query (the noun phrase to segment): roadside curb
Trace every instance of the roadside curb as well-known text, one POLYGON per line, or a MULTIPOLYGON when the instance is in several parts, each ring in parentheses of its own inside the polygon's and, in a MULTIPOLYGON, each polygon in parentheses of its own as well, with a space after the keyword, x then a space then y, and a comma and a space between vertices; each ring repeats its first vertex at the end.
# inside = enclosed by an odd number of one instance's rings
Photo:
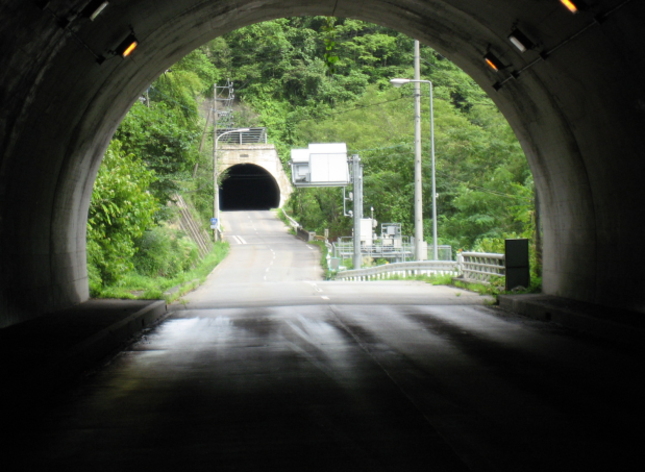
POLYGON ((74 365, 91 364, 93 363, 91 359, 97 360, 116 350, 120 346, 142 331, 144 328, 153 324, 167 314, 167 306, 165 300, 157 300, 124 319, 102 330, 78 344, 72 347, 67 353, 58 363, 63 364, 70 363, 74 365))
POLYGON ((0 397, 20 402, 45 392, 53 392, 94 367, 124 346, 143 330, 164 318, 168 312, 166 302, 162 300, 136 301, 130 300, 91 300, 66 310, 42 316, 0 331, 0 351, 4 360, 0 368, 4 382, 0 391, 0 397))
POLYGON ((642 314, 619 309, 601 306, 553 296, 538 294, 525 294, 521 295, 498 295, 499 306, 502 310, 533 319, 556 323, 583 333, 633 347, 642 349, 645 332, 645 322, 642 314))

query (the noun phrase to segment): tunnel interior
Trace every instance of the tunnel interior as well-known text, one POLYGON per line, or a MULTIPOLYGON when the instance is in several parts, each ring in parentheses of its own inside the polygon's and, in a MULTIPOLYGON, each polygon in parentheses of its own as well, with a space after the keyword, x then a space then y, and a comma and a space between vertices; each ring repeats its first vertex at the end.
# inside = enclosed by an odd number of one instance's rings
POLYGON ((220 187, 220 209, 226 211, 257 210, 266 210, 278 207, 280 202, 280 189, 274 177, 266 170, 259 166, 251 164, 239 164, 229 168, 220 187))

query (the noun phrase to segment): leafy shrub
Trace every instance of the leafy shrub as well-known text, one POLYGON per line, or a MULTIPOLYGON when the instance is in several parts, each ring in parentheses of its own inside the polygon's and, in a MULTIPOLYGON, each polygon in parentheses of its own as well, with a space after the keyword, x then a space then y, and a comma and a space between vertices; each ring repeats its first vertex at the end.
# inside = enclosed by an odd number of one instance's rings
POLYGON ((178 231, 166 226, 159 226, 145 232, 137 243, 138 250, 134 259, 134 264, 137 271, 143 275, 154 276, 174 277, 181 272, 189 270, 199 262, 199 254, 196 244, 178 231))
POLYGON ((88 218, 87 235, 87 248, 90 285, 96 291, 97 286, 112 284, 119 284, 125 275, 133 269, 132 260, 136 250, 134 241, 141 236, 145 229, 153 225, 153 216, 158 207, 157 200, 146 191, 154 178, 151 171, 147 170, 142 161, 133 155, 123 152, 119 141, 113 140, 106 153, 94 186, 88 218))
POLYGON ((181 271, 187 271, 191 269, 196 266, 200 258, 198 248, 196 244, 193 240, 189 238, 184 236, 175 240, 175 242, 178 252, 182 256, 181 271))
POLYGON ((152 276, 167 274, 172 256, 171 240, 170 235, 163 227, 155 227, 145 232, 137 243, 138 251, 134 261, 136 270, 143 275, 152 276))

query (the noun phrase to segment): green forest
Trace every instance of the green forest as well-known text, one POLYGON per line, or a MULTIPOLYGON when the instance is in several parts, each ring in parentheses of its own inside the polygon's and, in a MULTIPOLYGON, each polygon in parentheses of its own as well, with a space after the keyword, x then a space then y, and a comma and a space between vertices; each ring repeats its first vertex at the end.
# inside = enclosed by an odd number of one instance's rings
MULTIPOLYGON (((110 294, 109 288, 126 285, 135 277, 175 277, 200 263, 194 243, 173 226, 174 212, 168 204, 178 194, 191 203, 206 228, 211 217, 213 192, 212 133, 205 120, 215 84, 234 83, 236 96, 234 118, 236 127, 266 127, 270 142, 275 145, 286 168, 292 148, 306 147, 311 142, 346 142, 351 154, 359 154, 364 165, 365 209, 373 208, 376 221, 401 223, 405 234, 413 233, 414 87, 394 88, 388 80, 398 77, 413 78, 413 39, 388 28, 355 20, 326 17, 295 17, 254 24, 222 36, 198 48, 161 75, 140 97, 118 128, 106 154, 95 185, 88 221, 88 264, 93 295, 110 294)), ((523 152, 510 127, 491 100, 464 72, 431 48, 421 46, 421 78, 433 82, 436 147, 437 204, 439 244, 452 246, 453 254, 460 250, 503 252, 503 238, 523 236, 535 241, 535 204, 533 179, 523 152)), ((343 215, 342 191, 337 188, 296 189, 285 209, 309 231, 329 230, 330 238, 351 234, 352 221, 343 215)), ((424 191, 424 232, 430 245, 432 223, 428 86, 421 84, 424 191)))

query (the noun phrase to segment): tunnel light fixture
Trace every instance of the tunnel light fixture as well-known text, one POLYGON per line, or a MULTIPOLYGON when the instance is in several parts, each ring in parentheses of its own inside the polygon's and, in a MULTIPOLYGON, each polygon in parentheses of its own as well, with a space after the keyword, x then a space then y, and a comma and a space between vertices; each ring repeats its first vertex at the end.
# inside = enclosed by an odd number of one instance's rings
POLYGON ((493 71, 497 72, 505 68, 505 67, 499 58, 496 57, 493 53, 489 52, 483 58, 485 62, 493 71))
POLYGON ((82 11, 82 15, 90 19, 90 21, 94 21, 103 11, 109 4, 109 1, 101 0, 92 0, 82 11))
POLYGON ((131 55, 134 50, 138 47, 139 43, 133 32, 132 34, 131 32, 125 40, 121 42, 114 52, 115 54, 125 58, 131 55))
POLYGON ((511 33, 508 37, 509 41, 521 52, 523 53, 535 47, 535 44, 520 30, 516 28, 511 33))
POLYGON ((583 0, 560 0, 560 4, 561 2, 571 13, 575 14, 582 10, 584 10, 586 6, 582 1, 583 0))

